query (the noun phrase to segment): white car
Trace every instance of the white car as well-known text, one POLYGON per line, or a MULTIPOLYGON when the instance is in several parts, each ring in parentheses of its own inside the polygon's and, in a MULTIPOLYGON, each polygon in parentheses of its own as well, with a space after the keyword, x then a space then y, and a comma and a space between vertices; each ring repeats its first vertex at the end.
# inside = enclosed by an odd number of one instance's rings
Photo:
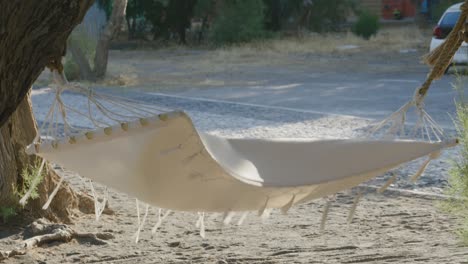
MULTIPOLYGON (((430 46, 430 51, 431 51, 443 43, 450 32, 451 32, 459 17, 461 12, 460 7, 463 3, 459 3, 449 7, 444 13, 440 19, 437 25, 433 31, 433 35, 430 46)), ((453 61, 452 59, 452 64, 468 64, 468 45, 465 41, 454 56, 453 61)))

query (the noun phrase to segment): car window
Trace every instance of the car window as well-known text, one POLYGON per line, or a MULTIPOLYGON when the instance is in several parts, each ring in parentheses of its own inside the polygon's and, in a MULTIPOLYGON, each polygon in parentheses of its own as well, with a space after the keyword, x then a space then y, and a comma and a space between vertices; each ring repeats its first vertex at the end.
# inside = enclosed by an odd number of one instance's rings
POLYGON ((447 12, 442 19, 440 23, 440 26, 443 27, 453 27, 456 23, 460 15, 460 12, 447 12))

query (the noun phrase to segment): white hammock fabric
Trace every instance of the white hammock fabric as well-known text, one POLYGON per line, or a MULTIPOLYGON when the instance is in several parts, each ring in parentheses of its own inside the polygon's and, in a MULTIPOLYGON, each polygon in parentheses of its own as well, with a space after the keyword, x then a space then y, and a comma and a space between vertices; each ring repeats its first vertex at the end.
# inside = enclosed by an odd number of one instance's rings
POLYGON ((402 164, 427 155, 435 158, 441 150, 456 143, 452 141, 427 142, 404 140, 271 140, 249 139, 228 139, 198 132, 187 115, 183 112, 176 111, 96 130, 76 136, 34 144, 28 147, 28 153, 38 155, 50 161, 77 172, 82 176, 129 194, 146 203, 162 208, 174 210, 201 212, 222 212, 258 210, 261 215, 268 208, 282 208, 285 213, 293 204, 324 197, 355 186, 402 164))

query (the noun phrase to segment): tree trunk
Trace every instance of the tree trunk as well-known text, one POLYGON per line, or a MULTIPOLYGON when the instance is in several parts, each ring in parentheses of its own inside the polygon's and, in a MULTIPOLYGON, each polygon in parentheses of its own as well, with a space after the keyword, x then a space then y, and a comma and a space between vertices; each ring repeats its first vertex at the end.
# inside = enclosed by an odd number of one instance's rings
POLYGON ((34 158, 27 155, 24 150, 24 147, 31 143, 36 135, 37 129, 29 107, 29 103, 26 98, 20 105, 4 126, 0 130, 0 205, 7 206, 13 206, 17 199, 14 194, 17 183, 21 181, 19 174, 23 169, 26 166, 33 163, 34 158))
MULTIPOLYGON (((28 190, 21 190, 23 180, 21 172, 30 165, 41 163, 41 159, 35 156, 29 156, 25 153, 25 149, 34 139, 37 133, 37 129, 35 120, 32 114, 31 103, 27 96, 20 104, 17 109, 4 126, 0 130, 0 207, 7 207, 14 208, 18 207, 18 201, 20 198, 18 192, 23 192, 28 190)), ((59 177, 48 164, 45 168, 45 176, 37 188, 39 195, 39 199, 29 200, 25 208, 25 211, 35 216, 46 217, 55 221, 70 222, 70 216, 73 209, 77 209, 79 204, 75 194, 66 183, 61 185, 59 191, 47 210, 39 210, 48 199, 48 195, 55 187, 59 181, 59 177)))
POLYGON ((132 28, 130 22, 130 20, 127 16, 126 20, 127 26, 128 36, 127 40, 131 40, 133 36, 132 33, 132 28))
POLYGON ((127 4, 127 0, 115 0, 113 4, 112 13, 110 18, 104 30, 101 34, 97 44, 95 56, 94 61, 94 69, 95 77, 100 78, 104 77, 107 70, 108 54, 111 39, 117 33, 120 28, 125 17, 125 12, 127 4))
POLYGON ((94 81, 92 82, 96 81, 96 78, 94 73, 92 70, 88 60, 79 45, 76 45, 73 40, 69 40, 67 45, 68 49, 71 53, 72 57, 74 61, 78 66, 79 72, 79 78, 83 80, 94 81))
POLYGON ((302 11, 302 12, 297 23, 297 36, 301 38, 304 36, 304 32, 305 32, 309 24, 311 12, 311 7, 306 6, 302 11))
MULTIPOLYGON (((29 101, 26 96, 33 83, 46 66, 62 71, 61 59, 65 52, 66 41, 72 30, 83 18, 87 10, 92 4, 94 0, 43 0, 39 1, 31 0, 22 1, 0 0, 0 129, 0 207, 13 207, 19 198, 15 190, 19 189, 23 180, 21 173, 22 169, 32 164, 36 158, 27 156, 23 149, 32 142, 37 132, 29 101)), ((62 186, 49 210, 45 211, 40 210, 48 194, 55 187, 58 177, 47 165, 45 178, 38 187, 39 198, 28 203, 26 207, 27 211, 36 215, 42 215, 55 220, 69 221, 69 209, 77 206, 77 200, 75 195, 66 184, 62 186)))

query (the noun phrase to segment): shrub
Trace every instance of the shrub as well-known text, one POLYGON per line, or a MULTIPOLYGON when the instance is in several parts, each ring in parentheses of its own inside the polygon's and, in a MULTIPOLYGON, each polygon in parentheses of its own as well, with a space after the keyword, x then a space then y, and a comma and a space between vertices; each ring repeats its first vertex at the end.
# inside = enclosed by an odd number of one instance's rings
POLYGON ((459 79, 457 87, 460 93, 459 98, 456 103, 457 116, 454 122, 456 127, 460 146, 459 156, 454 160, 450 171, 449 184, 447 191, 448 194, 454 198, 447 201, 444 205, 448 212, 458 217, 462 220, 461 226, 458 231, 458 233, 465 244, 468 245, 468 102, 463 95, 464 94, 462 89, 463 85, 459 79))
POLYGON ((256 39, 263 38, 267 35, 264 29, 264 5, 262 0, 251 0, 247 1, 239 0, 226 0, 223 4, 213 22, 211 33, 211 40, 217 44, 227 44, 244 42, 248 42, 256 39))
POLYGON ((7 221, 22 210, 18 202, 31 188, 31 192, 29 198, 33 200, 39 198, 39 195, 37 187, 44 178, 44 171, 40 175, 39 173, 41 165, 39 161, 36 161, 35 163, 24 168, 21 173, 22 182, 19 186, 15 186, 10 199, 12 199, 6 205, 0 206, 0 219, 3 223, 7 223, 7 221))
POLYGON ((359 16, 358 20, 357 21, 354 25, 352 30, 355 35, 362 37, 365 39, 370 39, 371 36, 376 35, 379 28, 379 19, 377 15, 372 14, 368 12, 362 12, 359 16))

